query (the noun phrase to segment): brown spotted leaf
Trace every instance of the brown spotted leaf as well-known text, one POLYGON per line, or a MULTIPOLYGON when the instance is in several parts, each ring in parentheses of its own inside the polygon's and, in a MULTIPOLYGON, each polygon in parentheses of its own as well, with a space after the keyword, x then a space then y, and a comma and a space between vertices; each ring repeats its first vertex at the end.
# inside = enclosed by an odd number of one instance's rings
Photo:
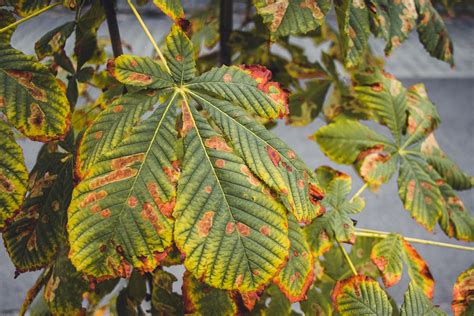
POLYGON ((65 44, 67 39, 71 36, 75 28, 75 22, 68 22, 55 28, 42 36, 35 44, 35 51, 38 58, 40 60, 48 56, 52 56, 57 53, 64 49, 65 44))
MULTIPOLYGON (((101 154, 82 180, 75 188, 73 194, 73 201, 68 211, 68 226, 69 240, 71 247, 69 255, 76 268, 80 271, 95 277, 109 278, 119 276, 128 277, 133 267, 140 271, 153 271, 162 258, 162 254, 171 244, 174 219, 171 216, 175 204, 176 196, 175 186, 179 172, 176 153, 175 108, 176 94, 172 94, 165 104, 161 104, 148 118, 132 128, 114 148, 101 154)), ((134 105, 125 103, 124 107, 134 105)), ((117 117, 122 117, 119 110, 117 117)), ((114 120, 114 114, 109 117, 114 120)))
POLYGON ((3 229, 6 220, 14 215, 14 214, 21 206, 27 190, 28 175, 25 164, 22 149, 15 141, 13 133, 10 127, 7 123, 0 119, 0 206, 0 230, 3 229))
POLYGON ((248 113, 226 101, 216 99, 202 94, 192 93, 192 97, 209 113, 223 132, 230 140, 233 146, 243 159, 250 169, 255 174, 280 195, 287 209, 293 213, 299 222, 309 222, 324 211, 320 204, 324 195, 314 175, 297 155, 287 145, 254 119, 248 113))
POLYGON ((287 256, 289 245, 287 220, 284 207, 274 199, 268 187, 259 180, 235 151, 187 101, 182 104, 183 117, 184 153, 181 176, 178 185, 178 195, 174 215, 176 219, 174 234, 176 244, 185 256, 184 266, 197 278, 214 287, 229 290, 239 290, 243 292, 254 291, 274 277, 287 256))
MULTIPOLYGON (((0 28, 2 28, 7 26, 15 22, 15 18, 12 12, 4 9, 0 9, 0 28)), ((11 37, 15 30, 15 28, 14 27, 2 33, 0 33, 0 42, 3 43, 8 44, 10 41, 11 37)))
POLYGON ((7 44, 0 43, 0 109, 6 116, 13 126, 25 135, 34 140, 44 141, 63 137, 69 128, 70 122, 70 107, 63 88, 49 72, 46 67, 35 61, 33 57, 25 55, 7 44))
POLYGON ((291 34, 296 35, 306 33, 315 29, 323 23, 326 14, 330 8, 330 1, 326 0, 278 0, 274 1, 268 0, 254 0, 253 2, 259 15, 260 15, 274 37, 286 36, 291 34))
POLYGON ((18 0, 16 1, 12 1, 10 2, 14 3, 15 12, 20 16, 27 16, 47 6, 48 6, 51 1, 49 0, 18 0))
POLYGON ((453 299, 451 305, 454 316, 468 316, 469 310, 471 313, 474 309, 474 268, 472 265, 470 268, 460 274, 457 279, 453 289, 453 299))
POLYGON ((426 295, 417 287, 411 283, 410 283, 407 291, 404 296, 404 301, 401 307, 400 315, 403 316, 425 315, 436 316, 447 316, 447 313, 446 313, 434 305, 426 295))
POLYGON ((40 269, 51 262, 65 240, 66 212, 71 196, 73 181, 73 171, 74 161, 72 154, 59 151, 56 143, 50 143, 43 146, 38 156, 37 163, 30 174, 29 192, 21 208, 9 222, 3 233, 5 246, 16 269, 21 272, 40 269))
POLYGON ((153 0, 153 3, 168 16, 172 19, 178 23, 180 19, 184 19, 184 14, 181 2, 181 0, 153 0))
MULTIPOLYGON (((314 275, 314 262, 310 247, 306 239, 303 231, 294 216, 290 214, 288 217, 290 248, 287 261, 283 269, 279 272, 274 281, 280 289, 292 303, 306 299, 306 294, 313 281, 314 275)), ((266 233, 266 229, 262 232, 266 233)))

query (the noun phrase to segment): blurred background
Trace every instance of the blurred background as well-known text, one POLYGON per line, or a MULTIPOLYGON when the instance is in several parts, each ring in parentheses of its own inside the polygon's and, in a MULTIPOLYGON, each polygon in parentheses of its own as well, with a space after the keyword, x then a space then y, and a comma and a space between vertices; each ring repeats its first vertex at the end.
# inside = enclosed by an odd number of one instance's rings
MULTIPOLYGON (((474 15, 461 7, 455 19, 445 15, 445 22, 454 43, 454 55, 456 66, 453 70, 447 64, 430 57, 418 41, 416 32, 412 32, 410 38, 392 53, 386 60, 386 70, 393 74, 407 86, 420 82, 426 85, 430 98, 437 107, 443 121, 435 134, 441 146, 462 169, 470 174, 474 173, 474 15)), ((406 236, 462 244, 446 237, 438 227, 430 234, 412 220, 408 212, 404 210, 398 196, 398 190, 395 177, 376 193, 365 191, 366 209, 355 217, 358 221, 358 227, 401 233, 406 236)), ((440 305, 446 311, 450 312, 451 291, 457 276, 474 262, 474 256, 471 252, 415 244, 416 248, 428 263, 437 284, 433 303, 440 305)), ((308 139, 324 122, 317 120, 310 125, 299 128, 286 126, 282 120, 273 131, 291 146, 312 169, 322 165, 328 165, 354 176, 353 184, 354 192, 363 184, 351 167, 337 165, 322 154, 316 143, 308 139)), ((14 281, 15 270, 1 243, 0 248, 0 315, 16 314, 24 298, 25 294, 38 276, 37 272, 23 273, 14 281)), ((14 47, 28 54, 34 54, 34 44, 45 32, 73 19, 73 14, 63 10, 53 10, 20 25, 13 37, 12 43, 14 47)), ((125 45, 125 53, 143 56, 153 55, 153 49, 128 7, 125 1, 118 1, 118 20, 122 39, 125 45)), ((169 30, 171 23, 169 19, 159 13, 157 8, 150 4, 139 9, 156 40, 161 40, 169 30)), ((33 166, 41 143, 20 139, 29 171, 33 166)), ((322 48, 316 48, 311 41, 291 39, 305 49, 310 61, 318 60, 322 48)), ((388 290, 399 303, 408 284, 405 277, 402 282, 388 290)), ((187 14, 206 6, 207 1, 189 1, 183 1, 187 14)), ((474 193, 467 191, 459 193, 467 209, 472 211, 474 204, 474 193)), ((371 38, 371 45, 376 55, 383 56, 384 42, 371 38)), ((99 35, 105 42, 108 38, 107 26, 105 22, 99 30, 99 35)), ((331 24, 336 25, 335 18, 331 13, 328 18, 331 24)), ((112 51, 106 50, 110 56, 112 51)))

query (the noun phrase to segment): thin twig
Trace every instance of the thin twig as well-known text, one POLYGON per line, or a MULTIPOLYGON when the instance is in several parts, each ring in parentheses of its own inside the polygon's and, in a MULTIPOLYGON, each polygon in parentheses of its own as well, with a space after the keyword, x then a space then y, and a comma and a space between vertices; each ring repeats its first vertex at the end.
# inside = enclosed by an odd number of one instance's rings
POLYGON ((105 12, 109 32, 113 53, 115 58, 123 54, 122 43, 119 29, 116 15, 115 6, 115 1, 109 0, 103 0, 103 5, 105 12))
POLYGON ((352 272, 356 277, 358 274, 356 269, 354 265, 347 252, 340 241, 338 240, 336 240, 341 251, 352 272))
POLYGON ((350 202, 352 202, 362 194, 368 186, 368 185, 367 181, 352 197, 350 200, 350 202))
POLYGON ((18 20, 11 24, 5 27, 0 29, 0 34, 5 32, 12 28, 13 28, 22 23, 38 15, 51 9, 60 4, 62 3, 58 2, 56 3, 54 3, 37 11, 36 11, 30 15, 18 20))
MULTIPOLYGON (((471 247, 440 242, 422 239, 407 237, 402 237, 407 241, 414 243, 443 247, 448 248, 464 250, 469 251, 474 251, 474 247, 471 247)), ((385 238, 391 233, 387 232, 358 228, 357 227, 355 232, 356 236, 376 238, 385 238)))
POLYGON ((131 0, 127 0, 128 3, 130 7, 137 19, 145 33, 154 47, 159 57, 162 61, 165 68, 168 73, 171 73, 171 71, 167 64, 167 62, 160 49, 158 46, 149 30, 145 24, 139 13, 134 5, 131 0))
POLYGON ((220 19, 219 26, 220 40, 219 63, 222 65, 229 65, 231 62, 232 53, 229 41, 230 37, 233 27, 233 0, 220 0, 220 19))

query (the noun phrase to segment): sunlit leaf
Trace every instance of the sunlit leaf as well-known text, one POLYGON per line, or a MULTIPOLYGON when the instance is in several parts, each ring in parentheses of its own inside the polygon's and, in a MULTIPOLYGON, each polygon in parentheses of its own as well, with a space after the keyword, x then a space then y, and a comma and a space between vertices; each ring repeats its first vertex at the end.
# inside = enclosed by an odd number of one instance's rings
POLYGON ((182 83, 191 79, 195 76, 195 61, 193 57, 194 53, 192 44, 187 36, 178 26, 174 25, 171 30, 171 32, 166 39, 167 48, 164 52, 173 76, 176 82, 182 83))
POLYGON ((474 268, 471 266, 470 268, 460 274, 457 279, 453 289, 453 297, 451 305, 454 316, 468 316, 469 311, 473 312, 474 308, 474 268))
POLYGON ((183 9, 181 4, 181 0, 153 0, 153 3, 164 13, 172 19, 176 21, 179 21, 180 19, 184 19, 184 14, 183 9))
POLYGON ((439 315, 440 316, 448 315, 444 311, 433 305, 429 298, 417 287, 410 283, 407 291, 404 296, 404 300, 403 304, 401 308, 401 316, 429 315, 435 316, 439 315))

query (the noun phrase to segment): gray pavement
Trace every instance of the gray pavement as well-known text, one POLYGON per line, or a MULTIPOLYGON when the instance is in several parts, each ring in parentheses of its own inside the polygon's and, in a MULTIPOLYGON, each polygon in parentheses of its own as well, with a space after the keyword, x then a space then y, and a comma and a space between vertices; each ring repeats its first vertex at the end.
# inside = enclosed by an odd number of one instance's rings
MULTIPOLYGON (((387 70, 400 77, 406 86, 422 81, 426 84, 431 99, 437 105, 442 119, 442 123, 436 134, 441 147, 467 172, 474 174, 473 108, 474 92, 474 31, 474 19, 449 22, 448 27, 453 38, 455 46, 454 52, 458 68, 451 70, 449 66, 430 58, 418 42, 416 32, 402 47, 395 50, 393 54, 387 61, 387 70)), ((408 212, 404 211, 397 193, 396 181, 393 179, 376 193, 364 192, 367 207, 357 218, 360 227, 397 232, 407 236, 458 243, 449 239, 437 228, 433 234, 426 232, 411 219, 408 212)), ((417 249, 428 262, 437 283, 434 302, 450 312, 451 288, 458 274, 474 262, 474 255, 467 252, 416 245, 417 249)), ((315 143, 306 138, 324 124, 320 120, 302 128, 293 128, 280 124, 273 131, 293 147, 298 154, 313 168, 322 165, 329 165, 355 176, 353 185, 356 190, 362 184, 350 167, 337 165, 329 161, 321 152, 315 143)), ((24 274, 13 280, 14 269, 2 245, 0 245, 0 315, 16 314, 27 290, 33 283, 38 274, 33 272, 24 274)), ((51 29, 73 18, 55 11, 20 26, 13 39, 14 46, 32 54, 34 42, 40 37, 42 30, 51 29)), ((124 41, 133 46, 133 53, 139 55, 150 55, 153 49, 140 30, 139 26, 131 15, 118 15, 124 41)), ((169 28, 169 22, 163 19, 147 18, 146 21, 155 37, 159 40, 169 28)), ((41 144, 29 141, 21 141, 28 167, 31 168, 36 158, 36 154, 41 144)), ((406 287, 406 277, 400 285, 394 286, 390 291, 399 302, 406 287)), ((472 210, 474 205, 474 193, 462 191, 461 196, 467 208, 472 210)), ((308 54, 314 57, 320 53, 303 41, 308 54)), ((374 41, 374 51, 381 52, 383 48, 380 42, 374 41)), ((105 37, 106 29, 102 27, 99 33, 105 37)))

